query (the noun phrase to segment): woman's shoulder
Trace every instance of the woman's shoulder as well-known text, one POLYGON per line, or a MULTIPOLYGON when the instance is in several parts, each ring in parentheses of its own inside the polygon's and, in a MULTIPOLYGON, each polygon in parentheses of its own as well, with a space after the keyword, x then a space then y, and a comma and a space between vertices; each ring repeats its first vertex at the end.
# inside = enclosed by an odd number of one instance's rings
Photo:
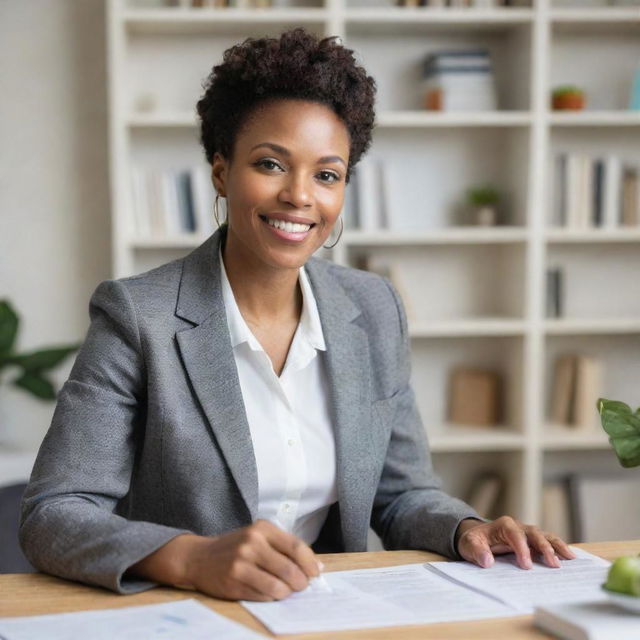
POLYGON ((322 282, 327 286, 339 286, 351 301, 365 314, 375 314, 381 321, 386 312, 397 321, 400 299, 390 280, 386 277, 375 273, 337 264, 327 260, 314 257, 307 263, 311 270, 322 275, 322 282))

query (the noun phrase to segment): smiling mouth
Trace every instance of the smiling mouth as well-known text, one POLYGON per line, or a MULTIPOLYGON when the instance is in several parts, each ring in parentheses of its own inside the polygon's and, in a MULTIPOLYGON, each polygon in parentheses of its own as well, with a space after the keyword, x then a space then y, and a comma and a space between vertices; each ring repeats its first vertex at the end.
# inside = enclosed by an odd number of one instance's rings
POLYGON ((269 218, 263 215, 259 215, 260 219, 271 226, 287 233, 305 233, 315 226, 315 223, 305 224, 287 221, 274 218, 269 218))

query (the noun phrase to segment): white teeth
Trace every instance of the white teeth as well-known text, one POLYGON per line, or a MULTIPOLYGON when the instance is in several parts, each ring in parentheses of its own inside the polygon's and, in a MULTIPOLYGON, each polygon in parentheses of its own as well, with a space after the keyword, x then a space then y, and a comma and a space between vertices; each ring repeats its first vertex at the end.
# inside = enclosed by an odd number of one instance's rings
POLYGON ((294 223, 286 221, 268 218, 267 217, 267 222, 272 226, 278 229, 283 230, 289 233, 300 233, 308 231, 310 229, 311 225, 306 224, 294 223))

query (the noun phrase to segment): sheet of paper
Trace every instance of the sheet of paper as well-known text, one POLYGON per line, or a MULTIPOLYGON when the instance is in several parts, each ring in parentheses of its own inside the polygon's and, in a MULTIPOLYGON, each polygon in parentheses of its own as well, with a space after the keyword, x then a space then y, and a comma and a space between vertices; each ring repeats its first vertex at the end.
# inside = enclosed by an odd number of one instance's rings
POLYGON ((424 564, 409 564, 394 567, 325 573, 323 577, 330 590, 308 588, 281 601, 268 603, 242 602, 245 607, 274 633, 286 634, 422 624, 449 621, 455 621, 515 615, 512 609, 479 593, 464 588, 426 569, 424 564))
POLYGON ((231 621, 192 599, 174 602, 115 609, 13 618, 0 618, 0 640, 95 640, 152 640, 157 638, 176 640, 209 640, 222 637, 226 640, 260 640, 266 637, 231 621))
POLYGON ((561 568, 550 568, 540 562, 535 562, 531 570, 522 570, 517 566, 514 553, 496 557, 496 562, 491 568, 483 569, 467 562, 439 562, 429 563, 430 567, 466 586, 492 596, 524 613, 531 613, 536 606, 569 602, 595 601, 604 599, 600 586, 605 581, 610 563, 578 548, 571 547, 577 557, 571 560, 561 560, 561 568))

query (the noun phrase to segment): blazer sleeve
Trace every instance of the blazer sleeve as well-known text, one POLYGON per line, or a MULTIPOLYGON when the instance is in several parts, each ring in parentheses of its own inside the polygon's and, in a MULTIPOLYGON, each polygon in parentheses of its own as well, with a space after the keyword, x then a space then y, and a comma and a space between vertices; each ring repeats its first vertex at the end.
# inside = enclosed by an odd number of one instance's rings
POLYGON ((413 390, 410 385, 410 349, 406 315, 399 296, 388 280, 384 280, 393 298, 398 313, 399 333, 396 369, 398 378, 393 400, 391 435, 373 507, 371 524, 387 549, 425 549, 456 559, 460 558, 454 543, 454 536, 460 522, 468 517, 483 520, 467 503, 450 496, 441 490, 441 483, 433 468, 426 433, 417 409, 413 390))
POLYGON ((186 531, 148 522, 130 520, 116 513, 117 504, 128 494, 134 464, 136 441, 144 425, 145 379, 144 362, 134 306, 125 285, 118 281, 107 281, 98 286, 90 301, 91 326, 68 379, 61 390, 51 424, 40 448, 22 503, 20 541, 26 556, 37 569, 62 577, 102 586, 120 593, 133 593, 155 586, 153 582, 123 576, 127 568, 186 531))

